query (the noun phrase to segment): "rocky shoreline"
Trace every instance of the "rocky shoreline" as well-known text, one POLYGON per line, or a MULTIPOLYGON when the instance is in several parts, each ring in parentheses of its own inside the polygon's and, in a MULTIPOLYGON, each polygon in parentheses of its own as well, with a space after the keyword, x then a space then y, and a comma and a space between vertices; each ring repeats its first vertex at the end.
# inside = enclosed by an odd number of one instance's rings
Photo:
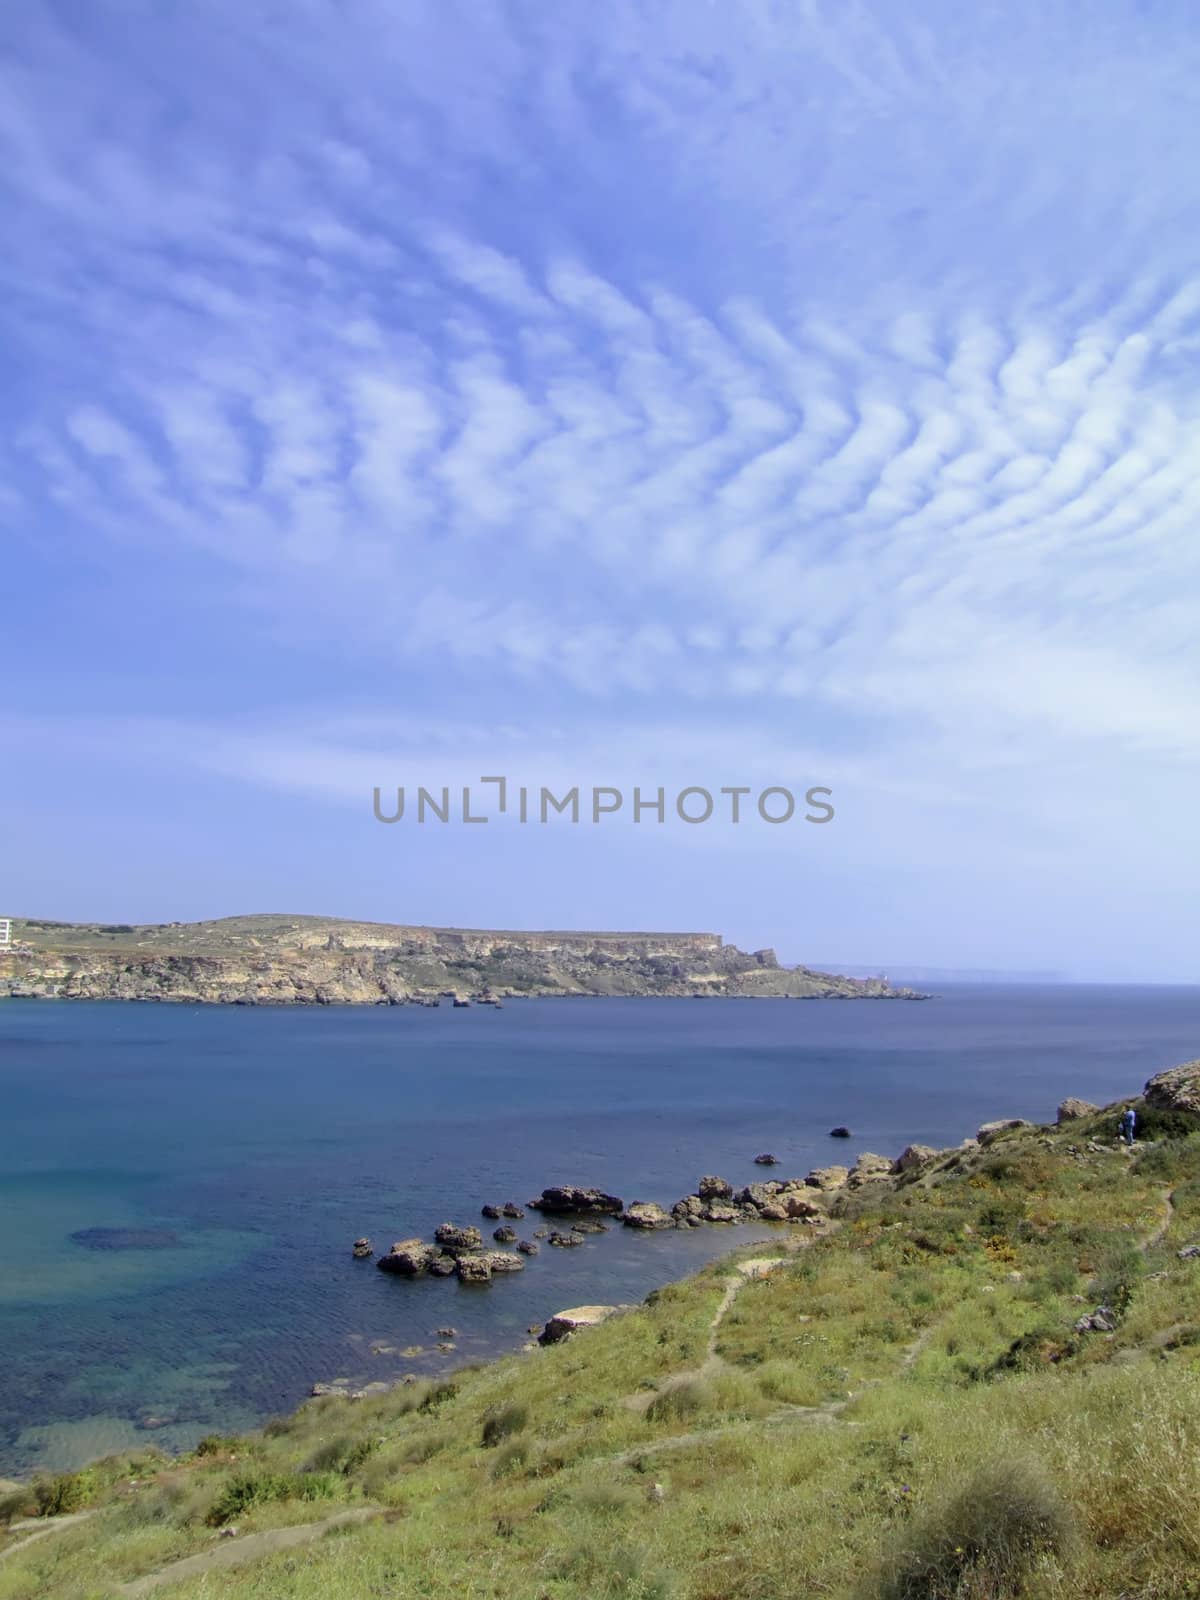
MULTIPOLYGON (((718 1175, 704 1175, 693 1190, 668 1208, 653 1200, 626 1200, 595 1186, 568 1184, 549 1185, 523 1206, 512 1201, 482 1204, 481 1218, 498 1222, 489 1245, 480 1226, 447 1222, 436 1228, 432 1242, 416 1236, 400 1240, 377 1257, 367 1236, 354 1240, 353 1253, 357 1259, 375 1259, 378 1269, 400 1278, 453 1277, 464 1283, 485 1284, 524 1269, 527 1258, 538 1255, 542 1242, 561 1249, 581 1245, 589 1235, 607 1232, 614 1226, 643 1231, 770 1224, 804 1228, 816 1238, 838 1226, 840 1199, 867 1190, 916 1184, 934 1170, 965 1163, 1014 1132, 1034 1129, 1034 1124, 1015 1118, 986 1122, 957 1146, 940 1149, 913 1142, 894 1158, 870 1152, 859 1153, 851 1165, 834 1164, 813 1168, 802 1178, 771 1179, 738 1187, 718 1175), (526 1221, 529 1210, 535 1212, 540 1224, 524 1239, 513 1224, 526 1221)), ((1200 1060, 1161 1072, 1145 1083, 1140 1103, 1152 1112, 1200 1118, 1200 1064, 1200 1060)), ((555 1342, 629 1308, 593 1304, 555 1312, 541 1327, 530 1327, 526 1351, 555 1342)), ((1136 1096, 1103 1108, 1071 1096, 1057 1108, 1058 1127, 1111 1114, 1111 1135, 1103 1146, 1089 1139, 1087 1150, 1122 1149, 1116 1123, 1123 1108, 1139 1102, 1136 1096)), ((392 1387, 378 1382, 359 1389, 344 1381, 337 1384, 316 1383, 311 1393, 356 1398, 392 1387)), ((766 1152, 749 1159, 766 1167, 778 1162, 766 1152)), ((417 1382, 416 1374, 405 1374, 398 1382, 417 1382)))

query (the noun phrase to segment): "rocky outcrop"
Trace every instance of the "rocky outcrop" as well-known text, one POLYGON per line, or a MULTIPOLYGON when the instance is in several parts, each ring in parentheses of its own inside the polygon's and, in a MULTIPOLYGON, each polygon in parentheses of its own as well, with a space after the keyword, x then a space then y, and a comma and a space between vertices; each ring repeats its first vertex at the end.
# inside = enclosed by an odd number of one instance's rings
POLYGON ((904 1174, 919 1168, 935 1158, 939 1152, 933 1147, 920 1144, 909 1144, 892 1165, 892 1172, 897 1175, 904 1174))
POLYGON ((411 1238, 394 1243, 388 1253, 379 1257, 376 1266, 383 1271, 409 1277, 419 1276, 428 1270, 440 1253, 438 1249, 419 1238, 411 1238))
POLYGON ((478 1251, 482 1245, 482 1235, 480 1230, 473 1226, 461 1226, 446 1221, 435 1229, 434 1238, 442 1251, 456 1257, 464 1254, 478 1251))
POLYGON ((985 1123, 978 1129, 975 1137, 979 1144, 985 1146, 993 1142, 999 1136, 1012 1130, 1033 1127, 1031 1123, 1024 1119, 1001 1119, 985 1123))
POLYGON ((1076 1097, 1069 1097, 1059 1104, 1057 1111, 1056 1122, 1060 1125, 1068 1122, 1089 1117, 1098 1113, 1101 1108, 1094 1104, 1076 1097))
POLYGON ((633 1202, 621 1213, 620 1220, 625 1226, 637 1229, 649 1230, 672 1227, 675 1221, 662 1206, 654 1202, 633 1202))
POLYGON ((599 1325, 627 1307, 607 1305, 589 1305, 576 1307, 558 1312, 547 1321, 539 1337, 539 1344, 548 1345, 560 1342, 578 1331, 599 1325))
POLYGON ((577 994, 810 998, 921 998, 878 979, 866 983, 805 968, 782 968, 772 951, 744 952, 707 933, 528 932, 449 929, 351 922, 319 917, 250 916, 200 923, 130 926, 16 921, 17 948, 0 952, 0 995, 248 1004, 372 1004, 433 1003, 440 995, 493 1003, 508 996, 577 994))
POLYGON ((705 1176, 700 1179, 698 1186, 697 1193, 701 1201, 724 1200, 733 1198, 733 1186, 726 1179, 716 1176, 705 1176))
POLYGON ((570 1185, 547 1187, 539 1197, 529 1202, 530 1208, 539 1210, 548 1215, 609 1215, 618 1216, 625 1208, 622 1199, 595 1188, 570 1185))
POLYGON ((1160 1073, 1147 1080, 1144 1090, 1144 1098, 1147 1105, 1161 1110, 1180 1111, 1200 1115, 1200 1058, 1160 1073))
POLYGON ((859 1155, 846 1180, 846 1187, 854 1192, 868 1184, 888 1179, 893 1175, 893 1163, 887 1158, 873 1153, 867 1152, 859 1155))
POLYGON ((831 1191, 843 1187, 847 1182, 850 1170, 844 1166, 833 1165, 812 1170, 805 1179, 805 1185, 823 1191, 831 1191))

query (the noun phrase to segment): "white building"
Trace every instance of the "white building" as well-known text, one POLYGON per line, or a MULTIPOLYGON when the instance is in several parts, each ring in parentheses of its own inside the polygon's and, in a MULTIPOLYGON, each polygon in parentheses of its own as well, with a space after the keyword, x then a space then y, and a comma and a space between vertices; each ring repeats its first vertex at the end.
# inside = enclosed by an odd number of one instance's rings
POLYGON ((12 926, 11 919, 7 918, 0 918, 0 949, 9 947, 11 943, 11 930, 12 926))

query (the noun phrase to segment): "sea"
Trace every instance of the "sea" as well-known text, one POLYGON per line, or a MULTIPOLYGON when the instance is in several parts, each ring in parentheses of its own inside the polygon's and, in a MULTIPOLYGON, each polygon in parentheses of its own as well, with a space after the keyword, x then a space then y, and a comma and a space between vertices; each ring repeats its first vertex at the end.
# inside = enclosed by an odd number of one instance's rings
MULTIPOLYGON (((395 1278, 351 1257, 352 1241, 367 1235, 378 1250, 449 1221, 479 1223, 482 1203, 524 1202, 551 1183, 595 1184, 626 1199, 672 1203, 710 1172, 739 1185, 768 1175, 752 1158, 771 1151, 786 1177, 866 1151, 895 1156, 908 1142, 952 1145, 993 1117, 1049 1120, 1068 1094, 1102 1102, 1136 1091, 1151 1073, 1200 1054, 1200 987, 950 986, 926 1001, 529 999, 494 1008, 231 1007, 4 1000, 0 1010, 0 1476, 71 1469, 104 1454, 155 1445, 169 1452, 191 1448, 204 1434, 248 1429, 303 1402, 315 1382, 392 1383, 409 1372, 427 1376, 519 1347, 553 1311, 585 1303, 631 1303, 754 1235, 742 1227, 642 1234, 616 1226, 571 1251, 543 1248, 524 1270, 483 1285, 395 1278), (836 1124, 853 1130, 849 1142, 829 1138, 836 1124)), ((531 1211, 518 1230, 528 1238, 540 1219, 531 1211)))

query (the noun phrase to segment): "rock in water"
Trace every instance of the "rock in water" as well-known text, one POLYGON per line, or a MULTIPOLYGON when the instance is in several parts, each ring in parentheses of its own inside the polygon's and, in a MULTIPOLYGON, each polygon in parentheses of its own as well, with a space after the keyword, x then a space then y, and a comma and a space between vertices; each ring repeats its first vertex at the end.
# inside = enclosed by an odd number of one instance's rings
POLYGON ((816 1169, 808 1174, 805 1180, 806 1186, 823 1191, 829 1191, 843 1187, 847 1182, 849 1175, 849 1169, 843 1166, 835 1165, 816 1169))
POLYGON ((505 1203, 502 1209, 504 1217, 514 1220, 523 1220, 526 1214, 524 1209, 514 1202, 510 1201, 505 1203))
POLYGON ((495 1241, 499 1243, 505 1244, 514 1242, 517 1237, 516 1230, 510 1225, 502 1225, 494 1230, 492 1236, 495 1241))
POLYGON ((352 1252, 354 1259, 366 1259, 374 1254, 370 1238, 362 1237, 353 1242, 352 1252))
POLYGON ((637 1229, 659 1229, 673 1226, 673 1220, 670 1214, 659 1204, 652 1202, 632 1202, 621 1214, 620 1219, 625 1226, 637 1229))
POLYGON ((1160 1073, 1148 1080, 1144 1089, 1144 1097, 1147 1105, 1158 1109, 1190 1112, 1200 1114, 1200 1058, 1160 1073))
POLYGON ((559 1248, 570 1248, 583 1246, 585 1241, 583 1235, 572 1232, 563 1232, 556 1230, 550 1233, 548 1240, 549 1245, 559 1248))
POLYGON ((487 1253, 487 1259, 493 1274, 517 1272, 524 1270, 524 1261, 521 1255, 507 1251, 492 1251, 487 1253))
POLYGON ((1089 1117, 1099 1112, 1101 1108, 1090 1102, 1074 1097, 1068 1097, 1058 1107, 1056 1120, 1059 1125, 1071 1121, 1089 1117))
POLYGON ((548 1214, 619 1215, 624 1208, 624 1202, 619 1198, 592 1187, 563 1185, 549 1187, 543 1190, 539 1199, 530 1202, 531 1206, 548 1214))
POLYGON ((846 1139, 852 1137, 851 1131, 847 1126, 839 1125, 830 1130, 829 1136, 833 1138, 846 1139))
POLYGON ((460 1281, 474 1283, 490 1281, 492 1274, 491 1258, 481 1255, 463 1254, 457 1258, 457 1274, 460 1281))
POLYGON ((473 1226, 459 1226, 449 1222, 438 1225, 434 1236, 437 1243, 443 1251, 452 1255, 478 1251, 482 1244, 482 1236, 480 1230, 473 1226))
POLYGON ((531 1240, 518 1240, 516 1247, 518 1251, 527 1256, 536 1256, 539 1252, 539 1245, 531 1240))
POLYGON ((697 1193, 701 1201, 724 1200, 732 1199, 733 1193, 733 1186, 723 1178, 709 1175, 701 1178, 697 1189, 697 1193))
POLYGON ((481 1215, 486 1219, 497 1220, 502 1216, 502 1211, 499 1206, 492 1204, 484 1204, 481 1209, 481 1215))
POLYGON ((771 1166, 779 1164, 779 1158, 773 1154, 767 1153, 763 1153, 756 1156, 754 1159, 755 1164, 767 1166, 771 1166))
POLYGON ((435 1248, 420 1238, 410 1238, 393 1244, 388 1254, 379 1257, 376 1264, 380 1270, 404 1276, 415 1277, 430 1269, 440 1253, 435 1248))

